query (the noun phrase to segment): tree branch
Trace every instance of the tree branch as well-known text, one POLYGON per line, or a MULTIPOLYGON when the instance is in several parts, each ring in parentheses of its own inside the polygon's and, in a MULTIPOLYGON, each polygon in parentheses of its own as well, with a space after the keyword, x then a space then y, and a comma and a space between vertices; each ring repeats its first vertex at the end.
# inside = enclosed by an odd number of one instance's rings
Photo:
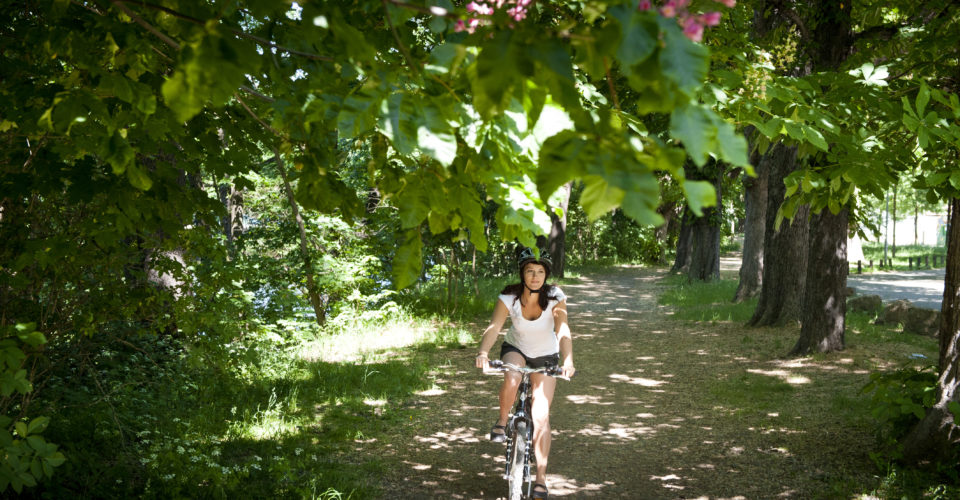
POLYGON ((113 0, 111 3, 128 16, 135 22, 154 35, 168 45, 180 51, 180 44, 161 32, 141 18, 135 13, 123 4, 122 0, 113 0))
POLYGON ((247 93, 252 95, 264 101, 274 103, 275 99, 259 92, 246 85, 241 85, 240 89, 247 93))
POLYGON ((235 93, 234 97, 249 114, 262 126, 267 130, 281 138, 286 139, 288 138, 279 131, 275 129, 263 120, 235 93))
POLYGON ((413 64, 413 59, 405 45, 402 42, 390 16, 388 0, 382 0, 383 5, 387 22, 398 45, 398 47, 406 60, 408 65, 415 75, 419 76, 419 68, 413 64))
POLYGON ((602 59, 606 75, 606 78, 613 103, 615 108, 619 111, 620 107, 618 98, 612 78, 608 61, 605 55, 602 59))
MULTIPOLYGON (((249 39, 254 41, 261 45, 271 48, 275 48, 284 52, 304 57, 309 59, 329 62, 333 62, 334 58, 329 56, 325 56, 286 47, 258 36, 250 34, 236 28, 227 28, 234 34, 239 37, 249 39)), ((170 8, 160 5, 134 0, 114 0, 114 5, 122 2, 131 3, 145 7, 161 11, 179 19, 187 21, 202 26, 206 24, 203 20, 184 14, 170 8)))

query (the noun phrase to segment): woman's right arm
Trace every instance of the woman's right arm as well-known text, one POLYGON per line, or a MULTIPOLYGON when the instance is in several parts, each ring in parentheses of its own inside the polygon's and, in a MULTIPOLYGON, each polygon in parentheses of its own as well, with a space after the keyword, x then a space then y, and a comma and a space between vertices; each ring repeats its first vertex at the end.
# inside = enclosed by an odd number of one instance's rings
POLYGON ((481 337, 479 349, 476 359, 476 367, 482 369, 486 367, 489 357, 489 351, 495 343, 508 315, 508 311, 506 306, 502 301, 498 299, 490 322, 481 337))

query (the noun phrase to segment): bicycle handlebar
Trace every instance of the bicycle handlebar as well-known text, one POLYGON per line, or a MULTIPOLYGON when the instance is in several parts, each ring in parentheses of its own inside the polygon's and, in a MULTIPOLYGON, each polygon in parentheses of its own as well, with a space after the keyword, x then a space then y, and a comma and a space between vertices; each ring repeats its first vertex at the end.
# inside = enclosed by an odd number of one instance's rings
MULTIPOLYGON (((569 381, 570 377, 563 376, 561 368, 558 366, 550 366, 538 368, 531 368, 524 366, 519 366, 499 360, 488 360, 488 367, 497 371, 513 371, 521 373, 543 373, 549 376, 569 381)), ((574 375, 575 376, 580 371, 576 371, 574 375)))

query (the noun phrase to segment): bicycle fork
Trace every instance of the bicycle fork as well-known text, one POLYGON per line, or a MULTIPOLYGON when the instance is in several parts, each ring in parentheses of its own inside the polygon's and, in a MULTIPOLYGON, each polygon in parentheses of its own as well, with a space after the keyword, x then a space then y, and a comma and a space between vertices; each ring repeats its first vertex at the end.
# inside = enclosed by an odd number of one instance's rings
POLYGON ((517 406, 515 411, 510 417, 508 421, 508 427, 511 431, 512 437, 507 443, 507 447, 505 471, 503 478, 508 480, 513 460, 512 461, 513 444, 514 440, 519 439, 525 440, 523 463, 524 465, 523 478, 525 482, 529 483, 530 479, 531 449, 533 445, 532 441, 533 431, 533 423, 532 419, 528 417, 526 409, 529 405, 528 398, 528 384, 522 383, 518 393, 517 406), (526 422, 525 431, 521 434, 517 432, 517 425, 518 421, 522 421, 526 422))

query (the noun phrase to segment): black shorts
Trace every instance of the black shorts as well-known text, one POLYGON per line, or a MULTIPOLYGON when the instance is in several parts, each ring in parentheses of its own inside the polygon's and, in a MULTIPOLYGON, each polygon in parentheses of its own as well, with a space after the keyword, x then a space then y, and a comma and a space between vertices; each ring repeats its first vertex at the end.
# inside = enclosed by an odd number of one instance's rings
POLYGON ((515 352, 520 354, 524 359, 528 368, 540 368, 560 365, 559 364, 559 353, 533 358, 527 356, 516 347, 511 344, 504 342, 501 347, 500 356, 501 361, 505 355, 510 352, 515 352))

